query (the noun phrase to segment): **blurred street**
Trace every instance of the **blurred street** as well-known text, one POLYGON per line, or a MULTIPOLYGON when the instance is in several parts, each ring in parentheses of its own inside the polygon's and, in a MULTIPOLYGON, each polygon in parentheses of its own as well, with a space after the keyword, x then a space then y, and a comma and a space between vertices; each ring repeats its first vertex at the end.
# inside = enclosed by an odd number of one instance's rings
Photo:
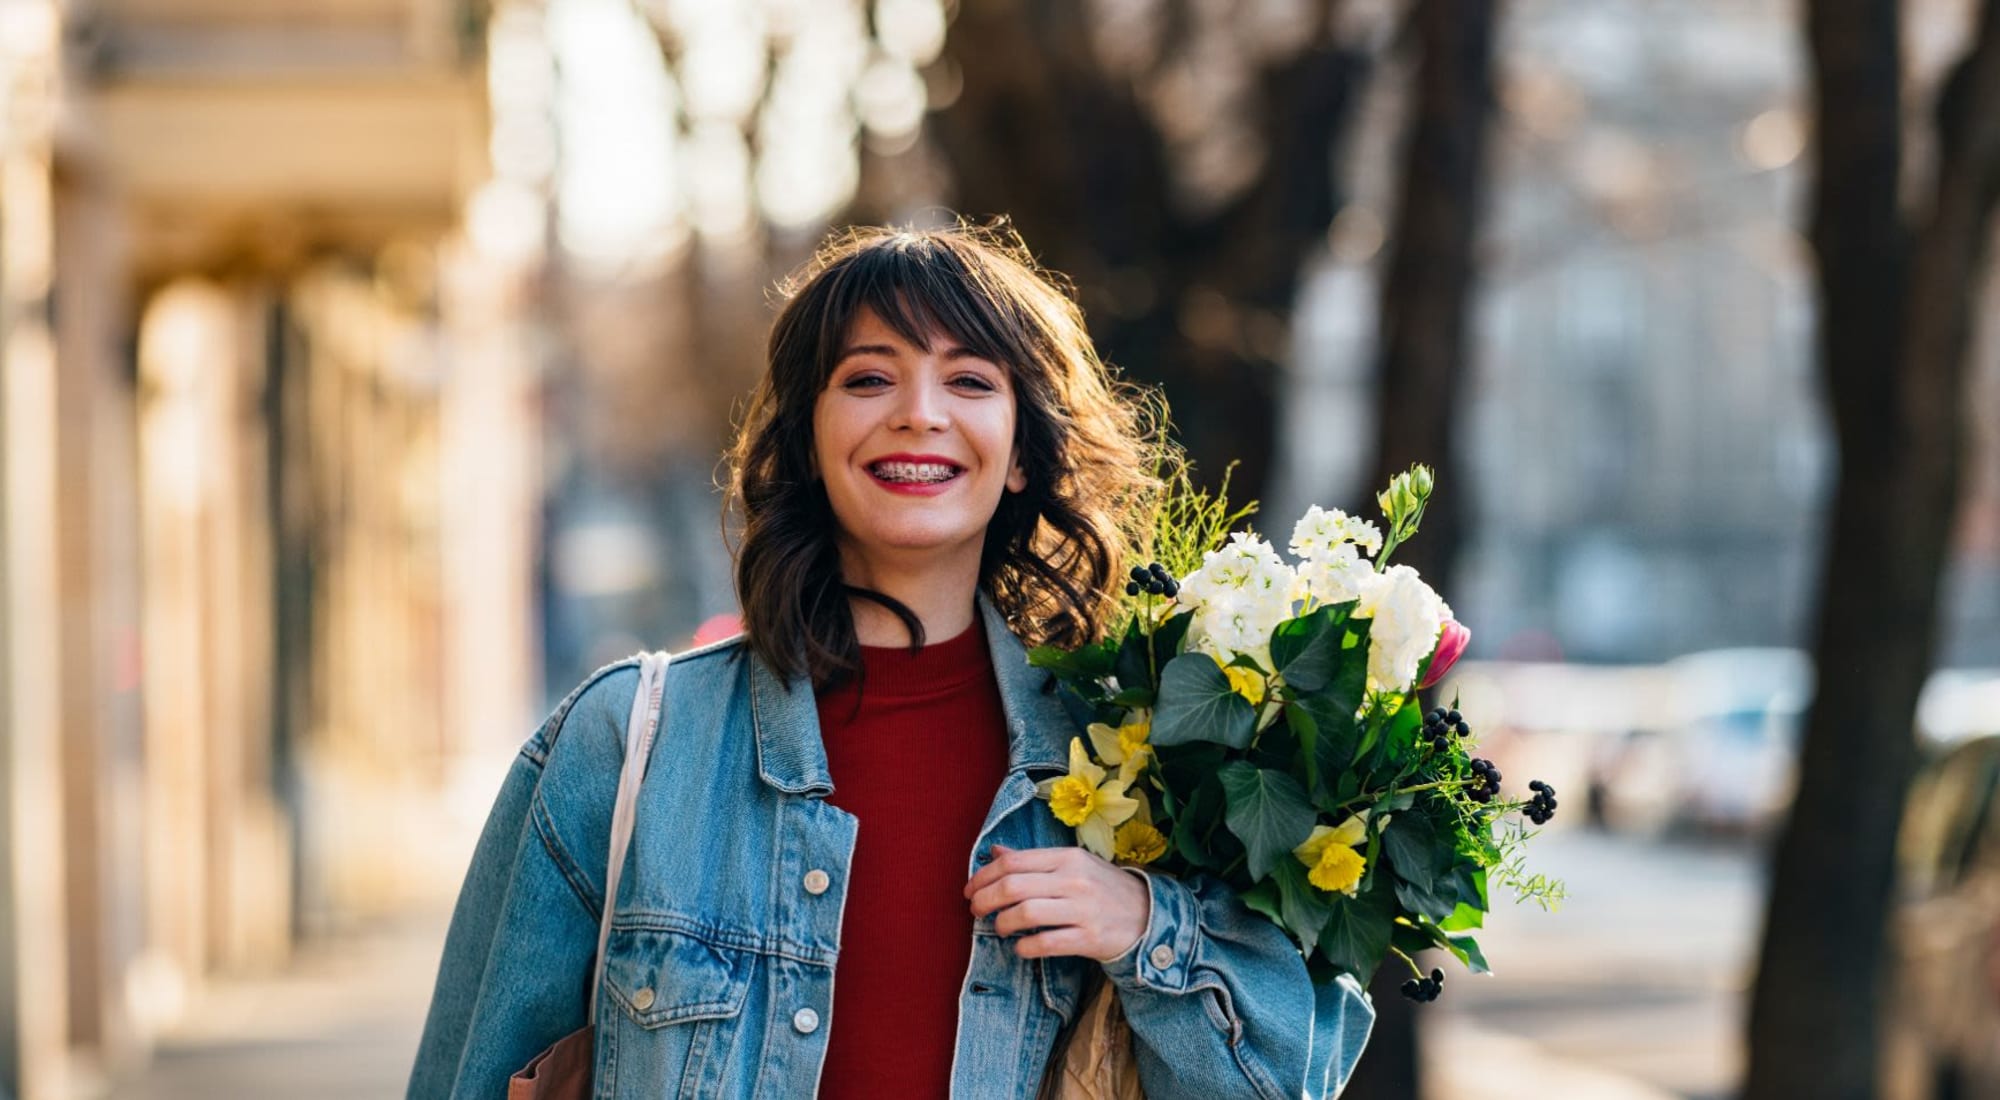
POLYGON ((1502 1061, 1546 1060, 1552 1073, 1592 1072, 1651 1089, 1617 1093, 1708 1098, 1731 1094, 1741 1063, 1741 1027, 1763 901, 1761 870, 1755 848, 1742 844, 1708 847, 1621 837, 1582 828, 1547 832, 1529 845, 1531 868, 1565 881, 1570 896, 1555 914, 1513 904, 1497 889, 1488 930, 1478 937, 1495 974, 1473 979, 1447 969, 1446 995, 1437 1002, 1439 1029, 1425 1036, 1427 1057, 1438 1072, 1436 1098, 1477 1095, 1499 1097, 1612 1095, 1521 1072, 1500 1072, 1479 1053, 1498 1042, 1502 1061), (1447 1057, 1460 1036, 1472 1041, 1447 1057))
MULTIPOLYGON (((1497 975, 1476 980, 1451 970, 1424 1040, 1432 1100, 1565 1096, 1621 1100, 1723 1097, 1739 1067, 1740 1008, 1762 900, 1754 860, 1746 847, 1706 848, 1613 836, 1580 829, 1552 830, 1531 845, 1531 866, 1566 881, 1571 897, 1556 914, 1512 906, 1497 895, 1495 919, 1481 941, 1497 975)), ((145 1079, 112 1090, 112 1100, 190 1100, 207 1097, 354 1100, 400 1096, 414 1052, 444 927, 442 912, 308 949, 282 978, 221 983, 195 1006, 145 1079)))
POLYGON ((113 1085, 109 1100, 369 1100, 402 1096, 418 1042, 445 929, 446 912, 304 947, 285 974, 254 980, 218 979, 190 1008, 179 1027, 165 1039, 143 1077, 113 1085))

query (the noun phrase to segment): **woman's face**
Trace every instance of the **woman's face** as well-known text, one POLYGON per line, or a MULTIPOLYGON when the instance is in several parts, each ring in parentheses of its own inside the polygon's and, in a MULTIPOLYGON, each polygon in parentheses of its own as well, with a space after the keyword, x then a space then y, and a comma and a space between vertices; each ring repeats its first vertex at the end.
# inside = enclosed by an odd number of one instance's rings
POLYGON ((853 321, 826 388, 817 397, 813 423, 815 460, 837 521, 844 565, 862 570, 849 581, 861 582, 876 565, 902 569, 968 554, 975 569, 986 529, 1005 490, 1021 491, 1027 485, 1015 445, 1016 397, 1006 368, 975 355, 941 332, 930 333, 928 349, 912 344, 865 306, 853 321))

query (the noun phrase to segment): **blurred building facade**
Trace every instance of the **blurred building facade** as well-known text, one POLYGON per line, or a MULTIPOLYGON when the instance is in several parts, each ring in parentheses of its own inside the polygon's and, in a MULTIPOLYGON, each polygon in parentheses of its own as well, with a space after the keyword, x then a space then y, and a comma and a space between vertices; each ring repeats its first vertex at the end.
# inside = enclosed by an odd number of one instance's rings
POLYGON ((532 616, 538 448, 532 335, 534 258, 517 241, 543 217, 532 192, 492 173, 486 58, 490 5, 462 0, 322 0, 273 6, 213 0, 9 0, 0 10, 0 548, 0 1096, 80 1096, 137 1065, 210 974, 277 966, 300 934, 452 887, 461 864, 418 840, 465 826, 438 790, 477 790, 475 822, 540 693, 532 616))
MULTIPOLYGON (((1797 7, 1776 2, 1659 4, 1643 0, 1530 0, 1508 6, 1497 69, 1500 89, 1469 389, 1453 396, 1468 441, 1462 491, 1474 498, 1456 610, 1474 625, 1478 656, 1633 662, 1722 645, 1807 645, 1818 588, 1821 539, 1836 463, 1814 355, 1816 298, 1811 252, 1803 237, 1811 120, 1797 7)), ((1402 80, 1380 74, 1357 139, 1355 201, 1334 226, 1326 265, 1300 305, 1297 402, 1288 410, 1293 475, 1272 512, 1294 516, 1308 499, 1366 500, 1364 446, 1328 448, 1324 440, 1368 438, 1376 268, 1393 201, 1402 80)), ((1989 332, 1975 353, 1972 446, 1954 565, 1946 581, 1943 665, 2000 667, 2000 345, 1989 332)), ((1908 4, 1912 109, 1922 109, 1938 76, 1965 41, 1970 5, 1953 0, 1908 4)), ((1868 598, 1869 578, 1853 578, 1854 598, 1868 598)), ((1990 294, 1986 318, 2000 318, 2000 294, 1990 294)))

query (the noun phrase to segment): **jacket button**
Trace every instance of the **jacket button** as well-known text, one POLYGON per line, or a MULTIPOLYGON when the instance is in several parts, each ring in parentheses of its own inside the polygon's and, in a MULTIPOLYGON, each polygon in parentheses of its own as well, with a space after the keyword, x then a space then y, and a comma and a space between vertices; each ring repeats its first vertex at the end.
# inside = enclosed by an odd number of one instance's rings
POLYGON ((828 889, 830 882, 829 875, 822 869, 813 869, 806 873, 803 880, 804 890, 813 895, 821 895, 828 889))
POLYGON ((1154 967, 1164 970, 1170 968, 1175 960, 1174 952, 1169 945, 1162 943, 1153 948, 1149 957, 1154 967))
POLYGON ((644 1011, 651 1007, 655 1000, 654 991, 649 988, 641 988, 634 993, 631 999, 634 1008, 640 1011, 644 1011))
POLYGON ((818 1013, 810 1008, 801 1008, 793 1015, 793 1024, 796 1030, 802 1034, 810 1034, 818 1028, 820 1022, 818 1013))

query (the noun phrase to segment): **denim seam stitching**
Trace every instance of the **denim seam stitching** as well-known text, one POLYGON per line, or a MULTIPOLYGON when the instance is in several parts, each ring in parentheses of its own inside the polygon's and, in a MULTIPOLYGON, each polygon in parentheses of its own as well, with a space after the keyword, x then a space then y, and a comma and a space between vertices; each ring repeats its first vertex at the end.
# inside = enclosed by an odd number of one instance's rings
POLYGON ((781 938, 772 939, 705 924, 676 915, 656 912, 638 913, 625 912, 614 918, 613 931, 646 931, 676 933, 691 936, 711 946, 726 947, 823 967, 833 965, 834 959, 827 954, 816 949, 781 938))
POLYGON ((543 726, 524 748, 526 752, 535 749, 543 734, 547 734, 546 744, 539 745, 538 750, 542 762, 552 753, 568 715, 576 703, 588 689, 604 678, 623 669, 639 667, 641 657, 636 655, 605 664, 586 677, 559 702, 543 726))
POLYGON ((537 836, 547 854, 589 918, 594 921, 601 920, 603 902, 592 888, 589 880, 562 843, 546 804, 538 788, 533 797, 531 816, 537 836))

